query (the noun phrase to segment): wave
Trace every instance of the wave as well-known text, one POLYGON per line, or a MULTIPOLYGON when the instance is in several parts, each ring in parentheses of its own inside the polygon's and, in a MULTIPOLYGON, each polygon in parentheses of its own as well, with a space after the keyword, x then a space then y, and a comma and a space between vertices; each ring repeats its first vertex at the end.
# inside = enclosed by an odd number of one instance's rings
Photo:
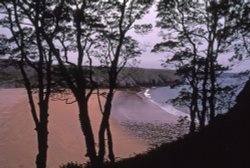
MULTIPOLYGON (((172 105, 173 104, 167 103, 160 103, 154 100, 152 95, 150 93, 150 89, 148 88, 144 91, 143 95, 151 102, 159 107, 164 111, 173 115, 180 117, 188 117, 188 118, 190 117, 189 114, 188 114, 184 112, 179 110, 172 105)), ((158 89, 156 88, 151 88, 154 89, 158 89)), ((165 99, 164 101, 166 101, 165 99)))
POLYGON ((149 93, 150 89, 146 89, 144 93, 144 96, 150 99, 151 99, 151 94, 149 93))

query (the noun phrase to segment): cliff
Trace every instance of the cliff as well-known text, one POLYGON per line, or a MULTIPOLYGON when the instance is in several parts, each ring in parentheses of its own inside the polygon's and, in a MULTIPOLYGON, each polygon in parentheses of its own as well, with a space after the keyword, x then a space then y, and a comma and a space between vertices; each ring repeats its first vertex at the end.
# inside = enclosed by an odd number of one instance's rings
MULTIPOLYGON (((132 68, 125 67, 120 73, 118 77, 117 84, 118 87, 138 87, 145 86, 143 87, 152 86, 166 86, 178 81, 180 78, 176 76, 174 70, 154 69, 132 68)), ((13 87, 23 87, 21 74, 17 66, 13 64, 9 64, 8 60, 0 60, 0 69, 1 67, 0 76, 0 87, 6 87, 4 88, 13 87)), ((93 67, 93 80, 101 87, 108 87, 108 74, 105 68, 97 67, 93 67)), ((31 68, 27 67, 26 68, 29 77, 34 85, 37 83, 35 72, 31 68)), ((54 74, 55 82, 60 77, 60 73, 58 77, 54 74)), ((56 66, 54 66, 55 72, 56 70, 56 66)))
MULTIPOLYGON (((118 77, 117 84, 118 87, 127 87, 125 88, 133 87, 137 87, 141 86, 145 87, 150 86, 166 86, 178 81, 180 78, 175 75, 175 71, 171 70, 157 69, 151 69, 135 68, 131 68, 125 67, 120 73, 118 77)), ((93 71, 95 71, 94 80, 100 85, 106 87, 108 86, 108 79, 107 72, 104 71, 97 68, 93 71)))

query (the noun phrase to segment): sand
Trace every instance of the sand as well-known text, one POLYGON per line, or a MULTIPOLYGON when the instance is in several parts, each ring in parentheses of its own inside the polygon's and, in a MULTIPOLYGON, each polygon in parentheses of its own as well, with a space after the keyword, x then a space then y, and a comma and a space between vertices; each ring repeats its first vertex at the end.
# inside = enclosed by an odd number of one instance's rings
POLYGON ((133 122, 155 123, 169 123, 176 124, 178 119, 178 117, 164 111, 158 106, 150 101, 149 99, 145 97, 140 94, 136 94, 133 92, 127 92, 117 91, 113 103, 113 107, 112 114, 114 118, 120 122, 128 121, 133 122))
MULTIPOLYGON (((35 127, 30 113, 25 90, 20 88, 21 89, 0 89, 0 168, 31 168, 35 167, 35 159, 37 151, 37 148, 35 127)), ((120 122, 131 120, 131 121, 154 122, 164 122, 175 123, 178 118, 163 111, 158 107, 150 102, 135 94, 129 94, 120 90, 115 95, 110 123, 114 141, 114 151, 117 158, 124 158, 129 157, 147 150, 149 146, 144 140, 138 138, 121 126, 120 122)), ((66 104, 62 101, 51 101, 50 105, 49 128, 48 168, 57 168, 62 164, 72 161, 76 161, 81 163, 87 161, 87 158, 84 156, 86 151, 83 135, 81 131, 77 111, 78 109, 76 104, 66 104)), ((96 95, 93 95, 90 100, 89 107, 91 113, 90 114, 94 132, 98 131, 101 115, 98 104, 96 95)))

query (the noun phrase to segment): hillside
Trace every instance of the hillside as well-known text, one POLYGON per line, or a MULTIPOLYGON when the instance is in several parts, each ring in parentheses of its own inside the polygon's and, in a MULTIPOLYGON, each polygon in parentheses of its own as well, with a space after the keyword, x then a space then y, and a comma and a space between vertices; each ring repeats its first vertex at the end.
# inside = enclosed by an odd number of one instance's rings
MULTIPOLYGON (((130 87, 145 86, 143 87, 152 86, 164 86, 169 85, 174 82, 178 81, 179 79, 180 78, 175 75, 175 71, 170 70, 158 69, 151 69, 135 68, 131 68, 125 67, 121 72, 118 77, 117 84, 118 82, 118 87, 130 87)), ((95 71, 95 75, 94 79, 100 84, 101 82, 104 86, 108 86, 107 78, 107 72, 101 68, 102 69, 101 71, 99 67, 94 70, 95 71)))
POLYGON ((213 122, 204 129, 204 131, 188 135, 187 136, 172 143, 165 144, 144 154, 139 155, 131 158, 119 161, 114 165, 106 165, 107 168, 136 168, 140 167, 147 168, 190 168, 188 167, 197 168, 250 168, 250 162, 249 156, 250 146, 250 124, 249 120, 250 116, 250 107, 249 103, 250 93, 250 79, 246 84, 244 88, 237 97, 236 105, 226 114, 217 116, 213 122))
MULTIPOLYGON (((120 73, 118 77, 118 87, 135 87, 142 86, 146 87, 149 86, 165 86, 170 84, 179 80, 179 77, 176 76, 174 71, 170 70, 158 69, 154 69, 132 68, 125 67, 120 73)), ((20 72, 18 68, 15 64, 11 63, 7 60, 0 60, 0 69, 1 67, 0 76, 0 87, 22 87, 22 77, 20 72)), ((108 78, 107 71, 105 68, 101 67, 94 67, 93 70, 93 78, 95 82, 97 82, 100 87, 107 87, 108 85, 108 78)), ((29 74, 29 78, 32 79, 34 85, 36 82, 36 78, 34 70, 30 68, 26 67, 27 71, 29 74)), ((55 76, 54 74, 54 78, 57 79, 61 77, 59 76, 55 76)))

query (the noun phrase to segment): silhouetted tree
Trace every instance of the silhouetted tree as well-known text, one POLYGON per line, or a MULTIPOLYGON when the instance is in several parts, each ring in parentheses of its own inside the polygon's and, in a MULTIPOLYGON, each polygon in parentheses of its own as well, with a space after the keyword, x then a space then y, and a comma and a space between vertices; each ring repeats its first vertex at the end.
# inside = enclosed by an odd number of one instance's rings
POLYGON ((171 0, 169 1, 160 1, 158 5, 158 17, 160 20, 157 25, 166 31, 161 34, 165 42, 163 42, 155 45, 153 51, 163 51, 168 53, 169 57, 165 65, 171 64, 172 62, 177 69, 177 73, 184 77, 183 81, 186 86, 182 91, 180 96, 176 99, 176 103, 183 103, 189 107, 191 119, 190 131, 193 132, 195 129, 195 118, 197 117, 200 125, 200 129, 204 128, 207 119, 211 120, 216 116, 215 111, 218 106, 219 99, 216 95, 220 92, 217 90, 222 89, 217 79, 220 74, 226 71, 229 67, 224 66, 218 62, 220 54, 227 53, 227 50, 222 47, 227 41, 227 39, 222 38, 225 33, 226 29, 225 29, 227 21, 224 16, 220 15, 220 10, 212 7, 218 2, 212 0, 210 1, 196 1, 190 0, 186 1, 180 0, 171 0))
POLYGON ((233 48, 234 52, 234 56, 231 60, 233 61, 236 60, 240 61, 249 60, 250 52, 249 42, 250 40, 250 27, 249 29, 250 22, 249 18, 250 8, 250 2, 242 0, 237 1, 227 0, 222 0, 217 4, 213 4, 213 8, 215 8, 219 10, 221 15, 225 17, 227 21, 226 30, 227 30, 223 37, 223 38, 227 38, 227 42, 229 42, 223 47, 229 47, 233 48))
POLYGON ((17 65, 21 72, 23 79, 24 85, 26 89, 33 119, 35 125, 35 129, 37 133, 38 151, 36 159, 36 164, 37 168, 45 168, 47 160, 48 138, 48 115, 49 117, 48 109, 49 99, 51 92, 52 78, 51 80, 52 70, 52 53, 44 43, 44 39, 43 39, 39 30, 40 23, 39 21, 41 4, 38 2, 33 3, 34 7, 34 11, 30 14, 35 18, 32 21, 33 26, 29 25, 32 24, 26 19, 26 15, 19 5, 24 1, 14 0, 8 1, 1 1, 0 8, 2 12, 1 25, 9 34, 5 36, 5 41, 8 45, 8 48, 5 47, 1 52, 1 54, 4 54, 7 59, 14 60, 11 62, 15 65, 17 65), (37 82, 34 81, 34 79, 30 78, 32 73, 35 73, 35 75, 37 82), (38 108, 36 108, 36 102, 35 97, 38 96, 38 108), (36 89, 38 94, 35 94, 36 89))
MULTIPOLYGON (((109 155, 111 162, 114 162, 114 155, 112 149, 112 138, 109 126, 109 119, 111 112, 112 105, 112 101, 115 89, 117 86, 117 82, 118 76, 122 69, 127 65, 129 60, 135 59, 140 53, 140 51, 137 42, 127 35, 127 33, 129 30, 134 28, 134 22, 139 19, 145 14, 152 3, 152 1, 128 0, 118 1, 120 0, 116 0, 111 2, 110 1, 102 3, 103 7, 100 11, 100 15, 103 15, 102 21, 106 27, 101 31, 99 38, 98 49, 102 52, 97 56, 108 74, 108 88, 107 95, 103 111, 103 116, 99 131, 99 159, 101 163, 103 163, 105 152, 105 132, 107 132, 109 155)), ((149 25, 137 25, 138 29, 144 30, 149 25)))
POLYGON ((90 158, 90 162, 93 167, 98 167, 99 164, 96 151, 94 135, 90 121, 88 107, 88 101, 95 87, 92 78, 92 60, 90 56, 90 49, 94 42, 95 34, 94 30, 99 29, 102 24, 98 25, 98 17, 96 14, 98 7, 98 2, 94 1, 60 1, 60 2, 56 9, 50 6, 45 6, 44 12, 48 13, 50 26, 48 30, 45 25, 42 30, 41 30, 44 38, 49 46, 57 61, 61 73, 68 87, 72 91, 79 109, 79 117, 81 128, 85 138, 85 143, 87 148, 87 152, 86 156, 90 158), (76 61, 71 61, 69 52, 71 51, 76 52, 76 61), (85 62, 88 62, 85 68, 83 66, 85 62))
POLYGON ((111 161, 114 161, 114 156, 112 156, 112 141, 109 126, 109 119, 113 94, 116 85, 117 75, 124 66, 129 58, 136 55, 128 56, 127 52, 131 54, 130 49, 136 48, 128 45, 137 44, 130 38, 126 37, 126 33, 131 27, 135 20, 140 18, 146 11, 148 3, 134 0, 130 1, 126 0, 122 1, 72 1, 68 0, 54 1, 25 1, 18 4, 31 28, 40 35, 48 47, 50 52, 56 60, 59 69, 68 88, 72 91, 79 109, 79 118, 87 149, 87 155, 90 159, 90 162, 93 167, 99 167, 103 165, 105 150, 105 142, 104 137, 106 129, 108 133, 110 157, 111 161), (89 116, 88 101, 94 90, 98 87, 93 78, 93 56, 100 55, 100 61, 107 55, 111 63, 108 71, 110 88, 107 97, 107 99, 103 113, 103 117, 99 133, 99 153, 97 154, 95 146, 95 141, 89 116), (106 45, 107 40, 109 47, 102 51, 98 45, 106 45), (73 51, 76 55, 74 61, 71 60, 73 51), (106 11, 110 11, 113 15, 106 15, 106 11), (120 59, 122 55, 124 60, 121 65, 120 59), (110 55, 104 54, 101 52, 111 52, 110 55), (139 10, 135 7, 139 4, 139 10))

